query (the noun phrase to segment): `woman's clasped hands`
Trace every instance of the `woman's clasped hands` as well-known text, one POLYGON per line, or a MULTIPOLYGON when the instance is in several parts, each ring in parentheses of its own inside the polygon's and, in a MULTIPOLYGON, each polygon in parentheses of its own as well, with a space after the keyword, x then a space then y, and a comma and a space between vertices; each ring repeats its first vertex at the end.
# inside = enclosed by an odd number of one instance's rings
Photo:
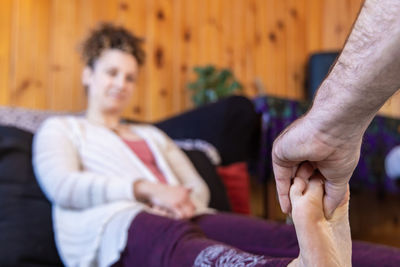
POLYGON ((144 180, 140 180, 134 183, 134 192, 136 199, 144 203, 148 204, 153 212, 159 215, 179 219, 191 218, 194 214, 196 209, 190 197, 191 190, 183 186, 177 185, 176 186, 150 182, 144 180))

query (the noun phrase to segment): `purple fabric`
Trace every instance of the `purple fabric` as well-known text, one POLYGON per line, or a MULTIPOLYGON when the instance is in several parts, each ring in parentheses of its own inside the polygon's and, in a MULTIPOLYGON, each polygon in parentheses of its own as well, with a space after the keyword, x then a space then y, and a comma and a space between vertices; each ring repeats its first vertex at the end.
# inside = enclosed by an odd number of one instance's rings
MULTIPOLYGON (((175 266, 200 266, 200 262, 209 264, 205 266, 287 266, 290 261, 298 256, 299 250, 295 231, 293 226, 281 224, 247 216, 225 213, 198 216, 190 220, 175 220, 143 212, 136 216, 131 225, 129 232, 127 245, 119 261, 112 267, 139 266, 152 267, 175 266), (219 265, 222 261, 226 265, 219 265)), ((353 266, 400 266, 400 249, 355 241, 353 245, 353 266)))
POLYGON ((193 220, 202 230, 208 238, 230 245, 247 252, 274 257, 282 258, 286 257, 291 258, 296 258, 299 253, 298 244, 295 230, 293 226, 265 220, 254 217, 229 213, 219 213, 217 214, 199 216, 193 220))
POLYGON ((298 253, 297 243, 293 227, 271 223, 254 218, 229 214, 203 215, 190 220, 175 220, 143 212, 136 216, 131 225, 128 236, 127 246, 121 256, 121 260, 112 267, 133 266, 160 267, 165 266, 194 266, 196 260, 211 260, 211 266, 216 266, 218 262, 224 262, 226 266, 238 266, 239 262, 250 264, 240 266, 286 266, 298 253), (212 249, 207 257, 201 258, 201 252, 207 254, 207 249, 212 249), (288 237, 291 241, 288 246, 285 241, 288 237), (280 232, 288 234, 279 235, 274 233, 280 232), (294 257, 287 257, 287 255, 294 255, 294 257), (237 263, 232 263, 235 259, 237 263), (279 256, 279 258, 272 257, 279 256))
POLYGON ((396 267, 400 266, 400 249, 392 247, 375 244, 365 242, 357 241, 353 241, 353 252, 352 259, 353 267, 367 267, 371 266, 371 267, 375 266, 384 267, 396 267))

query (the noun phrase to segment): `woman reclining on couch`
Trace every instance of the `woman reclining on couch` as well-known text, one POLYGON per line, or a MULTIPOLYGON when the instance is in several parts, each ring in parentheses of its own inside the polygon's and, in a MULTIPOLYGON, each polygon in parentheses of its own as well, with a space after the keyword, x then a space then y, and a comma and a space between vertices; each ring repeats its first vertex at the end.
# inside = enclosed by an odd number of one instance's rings
MULTIPOLYGON (((351 266, 351 242, 348 215, 348 198, 329 221, 324 217, 322 202, 323 195, 322 178, 318 173, 308 179, 295 178, 291 190, 292 214, 300 249, 288 251, 297 241, 293 231, 279 231, 279 225, 259 219, 208 210, 208 189, 187 158, 164 133, 150 125, 121 123, 121 114, 131 98, 144 57, 139 39, 124 29, 105 24, 90 34, 83 47, 83 56, 86 65, 83 72, 83 83, 87 91, 88 107, 86 115, 82 117, 67 116, 50 118, 41 127, 34 139, 34 165, 39 184, 53 205, 53 219, 56 243, 63 262, 68 266, 258 266, 351 266)), ((304 164, 298 172, 312 166, 304 164)))

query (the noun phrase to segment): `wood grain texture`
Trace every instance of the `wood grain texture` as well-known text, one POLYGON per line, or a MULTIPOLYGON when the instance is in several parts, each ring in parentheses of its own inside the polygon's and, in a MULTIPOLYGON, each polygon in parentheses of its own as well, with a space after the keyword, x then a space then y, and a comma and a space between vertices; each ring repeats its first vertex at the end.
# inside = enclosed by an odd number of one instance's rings
MULTIPOLYGON (((3 38, 0 47, 0 104, 45 109, 77 111, 84 109, 86 100, 80 77, 82 69, 77 47, 91 29, 103 20, 122 25, 145 39, 146 63, 141 69, 136 90, 134 96, 125 113, 127 117, 150 121, 159 120, 176 114, 193 107, 186 85, 195 78, 192 67, 212 64, 218 67, 231 69, 244 86, 244 94, 250 97, 257 95, 255 80, 259 79, 266 89, 266 94, 304 100, 305 94, 305 68, 310 54, 315 52, 340 49, 344 43, 363 0, 166 0, 67 0, 4 0, 0 12, 0 32, 3 38)), ((400 116, 400 96, 395 96, 381 109, 385 114, 400 116)))
POLYGON ((12 18, 12 0, 2 1, 2 6, 0 9, 0 36, 2 36, 2 40, 0 43, 0 105, 6 105, 10 103, 9 99, 10 89, 10 71, 11 66, 10 62, 11 48, 11 40, 12 18))
POLYGON ((11 58, 9 76, 9 101, 7 104, 15 106, 26 106, 32 108, 39 108, 47 104, 46 88, 48 85, 47 80, 48 74, 47 65, 48 57, 48 53, 43 53, 43 51, 49 51, 49 34, 46 27, 49 23, 49 6, 50 1, 44 0, 37 1, 31 0, 19 0, 13 2, 12 11, 11 45, 10 54, 11 58))

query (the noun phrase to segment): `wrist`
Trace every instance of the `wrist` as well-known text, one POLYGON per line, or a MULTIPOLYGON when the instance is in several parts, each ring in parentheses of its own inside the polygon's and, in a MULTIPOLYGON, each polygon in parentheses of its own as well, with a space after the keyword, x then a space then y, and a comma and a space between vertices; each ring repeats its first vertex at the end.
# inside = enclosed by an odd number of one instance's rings
POLYGON ((145 202, 145 203, 150 201, 152 192, 151 188, 152 188, 154 184, 148 181, 144 180, 139 180, 134 183, 134 194, 136 199, 141 202, 145 202))
POLYGON ((328 138, 332 138, 336 140, 356 140, 361 139, 365 131, 380 107, 381 103, 377 104, 372 104, 367 101, 361 101, 356 99, 364 99, 356 95, 361 93, 354 89, 360 86, 354 84, 357 82, 344 84, 336 79, 335 75, 329 75, 333 78, 328 78, 324 81, 315 98, 313 104, 306 117, 309 122, 316 130, 319 134, 323 133, 328 138))

